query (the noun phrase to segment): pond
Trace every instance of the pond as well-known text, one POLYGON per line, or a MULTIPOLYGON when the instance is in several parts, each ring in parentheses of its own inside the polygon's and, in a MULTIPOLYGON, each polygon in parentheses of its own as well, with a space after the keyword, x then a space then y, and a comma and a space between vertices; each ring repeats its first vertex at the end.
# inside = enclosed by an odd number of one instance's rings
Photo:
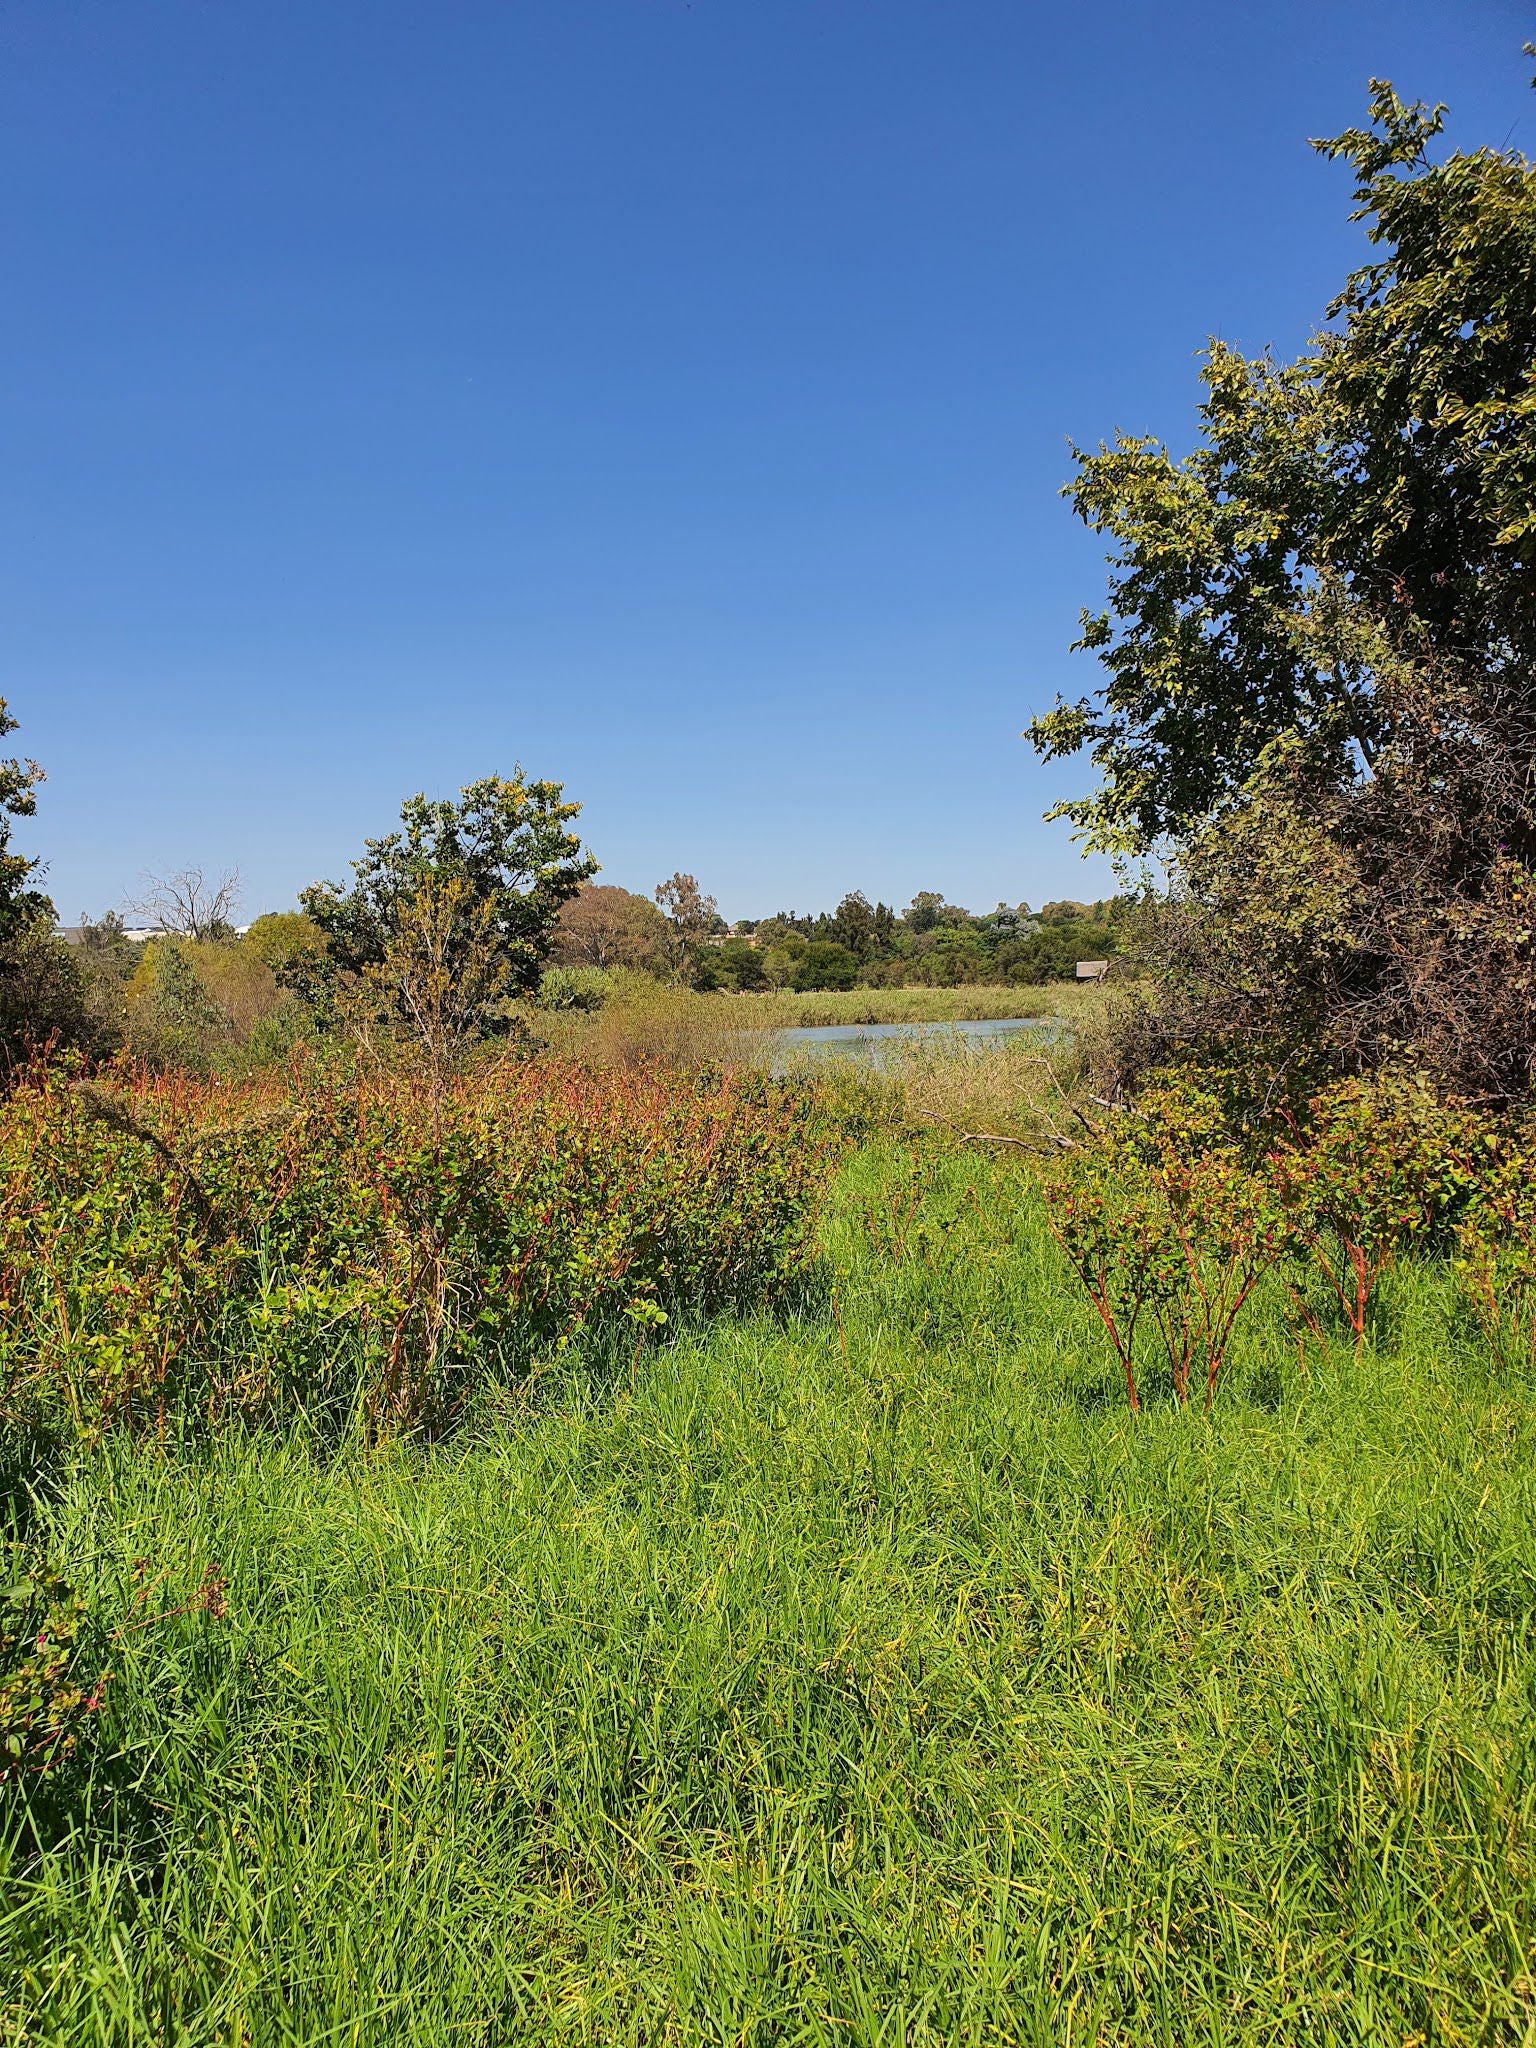
POLYGON ((843 1057, 878 1069, 900 1045, 922 1042, 941 1047, 954 1046, 980 1052, 1019 1033, 1032 1031, 1048 1044, 1065 1028, 1062 1018, 1044 1017, 960 1021, 945 1023, 858 1023, 786 1028, 773 1033, 769 1048, 771 1071, 779 1078, 806 1058, 843 1057))

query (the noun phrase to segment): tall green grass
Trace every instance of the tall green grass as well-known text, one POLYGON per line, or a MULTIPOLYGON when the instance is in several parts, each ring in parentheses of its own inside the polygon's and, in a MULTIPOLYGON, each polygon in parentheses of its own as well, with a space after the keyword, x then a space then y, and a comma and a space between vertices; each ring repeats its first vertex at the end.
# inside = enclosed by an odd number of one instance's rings
POLYGON ((41 1531, 118 1640, 95 1779, 60 1792, 39 1852, 13 1804, 0 1889, 0 2037, 29 2043, 246 2042, 909 2044, 1525 2042, 1535 2026, 1536 1418, 1530 1382, 1495 1370, 1433 1267, 1394 1276, 1365 1350, 1297 1348, 1276 1298, 1245 1329, 1212 1420, 1155 1406, 1133 1422, 1094 1327, 1070 1293, 1027 1181, 996 1160, 883 1146, 862 1153, 840 1183, 820 1281, 788 1319, 721 1322, 658 1349, 591 1357, 526 1389, 480 1437, 428 1455, 227 1437, 194 1456, 111 1444, 65 1468, 37 1505, 41 1531), (226 1618, 196 1604, 210 1570, 228 1578, 226 1618))

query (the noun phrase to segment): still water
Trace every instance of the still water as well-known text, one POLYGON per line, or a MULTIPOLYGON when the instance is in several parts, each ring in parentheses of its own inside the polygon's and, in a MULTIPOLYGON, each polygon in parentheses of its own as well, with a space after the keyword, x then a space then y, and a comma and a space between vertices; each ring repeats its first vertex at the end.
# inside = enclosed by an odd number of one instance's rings
POLYGON ((1047 1042, 1063 1030, 1063 1020, 1051 1017, 988 1020, 967 1020, 950 1023, 865 1023, 789 1028, 773 1033, 769 1054, 773 1073, 780 1076, 809 1057, 841 1057, 874 1067, 882 1066, 890 1052, 903 1044, 921 1041, 936 1045, 963 1044, 967 1050, 981 1051, 1020 1032, 1034 1032, 1047 1042))

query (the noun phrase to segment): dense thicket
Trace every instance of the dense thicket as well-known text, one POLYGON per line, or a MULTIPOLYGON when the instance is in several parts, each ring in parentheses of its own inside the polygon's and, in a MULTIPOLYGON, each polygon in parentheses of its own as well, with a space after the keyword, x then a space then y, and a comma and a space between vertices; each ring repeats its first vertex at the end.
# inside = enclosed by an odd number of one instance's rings
POLYGON ((101 1086, 40 1065, 0 1108, 0 1424, 86 1432, 306 1411, 312 1417, 361 1415, 378 1432, 445 1421, 484 1379, 511 1376, 581 1333, 622 1319, 638 1338, 682 1307, 701 1312, 771 1299, 799 1272, 828 1156, 793 1103, 758 1085, 644 1074, 596 1076, 548 1061, 505 1059, 433 1096, 415 1073, 349 1078, 307 1063, 236 1086, 210 1086, 182 1076, 101 1086))

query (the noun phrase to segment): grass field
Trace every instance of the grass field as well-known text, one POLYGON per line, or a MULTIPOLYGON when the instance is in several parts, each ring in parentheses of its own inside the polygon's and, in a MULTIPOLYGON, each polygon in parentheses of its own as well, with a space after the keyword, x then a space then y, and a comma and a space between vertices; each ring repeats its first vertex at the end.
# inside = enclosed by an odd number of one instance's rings
POLYGON ((1213 1420, 1155 1403, 1134 1425, 1089 1319, 1070 1295, 1026 1181, 1004 1161, 885 1145, 859 1154, 838 1184, 822 1280, 788 1321, 720 1322, 661 1349, 561 1368, 446 1448, 329 1452, 230 1437, 199 1453, 103 1447, 63 1473, 39 1509, 46 1536, 116 1640, 102 1740, 115 1757, 73 1793, 40 1856, 12 1810, 0 1897, 0 2038, 29 2043, 793 2044, 1512 2043, 1536 2039, 1536 1417, 1530 1384, 1495 1372, 1433 1269, 1395 1277, 1366 1351, 1299 1352, 1273 1302, 1241 1338, 1213 1420), (227 1578, 227 1617, 197 1606, 209 1570, 227 1578))

